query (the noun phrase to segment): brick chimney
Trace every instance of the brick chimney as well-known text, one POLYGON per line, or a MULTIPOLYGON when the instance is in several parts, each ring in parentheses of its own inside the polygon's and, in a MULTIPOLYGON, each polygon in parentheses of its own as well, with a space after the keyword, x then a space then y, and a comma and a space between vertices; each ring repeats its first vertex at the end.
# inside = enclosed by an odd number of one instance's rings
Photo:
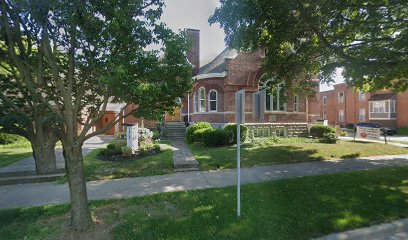
POLYGON ((198 72, 200 67, 200 30, 194 29, 187 29, 187 38, 189 42, 191 45, 191 47, 187 54, 188 61, 192 64, 193 64, 193 76, 197 75, 198 72))

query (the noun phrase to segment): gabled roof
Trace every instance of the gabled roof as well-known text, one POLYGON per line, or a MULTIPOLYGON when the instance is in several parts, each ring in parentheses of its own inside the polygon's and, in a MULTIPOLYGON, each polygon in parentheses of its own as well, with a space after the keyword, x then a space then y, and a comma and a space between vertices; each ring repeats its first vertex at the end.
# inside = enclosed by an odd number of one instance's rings
POLYGON ((216 76, 221 77, 219 76, 224 76, 227 69, 226 63, 225 59, 233 59, 237 56, 238 52, 234 49, 226 48, 213 60, 209 63, 200 68, 198 74, 193 78, 199 78, 200 75, 205 76, 216 76))
POLYGON ((379 101, 384 100, 395 99, 396 97, 395 93, 379 93, 371 95, 371 96, 369 100, 370 101, 379 101))

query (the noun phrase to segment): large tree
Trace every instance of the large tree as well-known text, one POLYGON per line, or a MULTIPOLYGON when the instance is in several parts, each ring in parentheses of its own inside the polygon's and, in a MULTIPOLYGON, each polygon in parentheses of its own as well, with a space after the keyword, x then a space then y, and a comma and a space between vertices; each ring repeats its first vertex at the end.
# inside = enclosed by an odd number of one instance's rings
MULTIPOLYGON (((24 137, 30 141, 32 147, 33 157, 35 161, 36 171, 37 174, 48 174, 57 172, 55 150, 55 146, 58 138, 51 128, 49 122, 53 120, 54 114, 46 109, 37 104, 32 95, 24 85, 20 84, 21 80, 17 81, 19 77, 17 69, 7 64, 7 52, 4 46, 0 51, 0 132, 11 134, 16 134, 24 137)), ((3 46, 5 42, 2 41, 3 46)))
POLYGON ((191 87, 191 67, 186 58, 187 46, 184 33, 176 34, 159 21, 164 3, 159 0, 148 1, 144 0, 44 0, 22 1, 0 0, 0 25, 1 33, 7 53, 8 64, 17 70, 20 77, 15 79, 16 83, 9 87, 16 92, 22 84, 38 107, 53 114, 49 126, 62 142, 71 200, 71 225, 74 230, 82 230, 90 225, 91 217, 88 205, 81 149, 84 141, 107 130, 130 114, 147 118, 154 118, 173 108, 175 104, 175 98, 183 96, 191 87), (124 116, 118 114, 106 127, 95 132, 89 130, 102 118, 109 102, 120 102, 134 107, 124 116), (149 48, 153 44, 157 48, 149 48))
POLYGON ((266 71, 278 78, 289 82, 304 74, 319 74, 323 82, 332 82, 336 68, 343 68, 344 79, 349 85, 368 90, 391 88, 397 91, 404 91, 408 89, 408 2, 404 0, 344 0, 340 1, 308 0, 222 0, 221 5, 209 19, 210 23, 220 23, 226 34, 226 42, 231 46, 242 49, 255 49, 260 47, 268 50, 264 66, 266 71))

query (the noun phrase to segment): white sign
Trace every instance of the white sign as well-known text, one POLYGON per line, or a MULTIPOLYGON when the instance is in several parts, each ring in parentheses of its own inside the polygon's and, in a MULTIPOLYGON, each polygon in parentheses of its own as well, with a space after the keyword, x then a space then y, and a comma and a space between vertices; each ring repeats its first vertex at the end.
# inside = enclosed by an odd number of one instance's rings
POLYGON ((128 126, 127 129, 127 147, 131 148, 133 153, 138 150, 138 125, 136 122, 136 124, 132 126, 128 126))
POLYGON ((380 128, 365 127, 357 126, 356 134, 356 138, 371 139, 379 139, 380 137, 380 132, 381 134, 380 128))
POLYGON ((235 93, 236 120, 237 128, 237 216, 240 217, 241 213, 240 189, 240 125, 241 123, 245 123, 245 91, 244 89, 235 93))

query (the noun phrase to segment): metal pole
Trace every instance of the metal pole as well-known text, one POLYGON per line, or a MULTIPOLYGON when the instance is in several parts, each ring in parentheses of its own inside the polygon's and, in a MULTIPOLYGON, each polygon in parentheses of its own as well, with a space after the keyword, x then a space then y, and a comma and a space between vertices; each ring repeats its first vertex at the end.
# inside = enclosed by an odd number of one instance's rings
MULTIPOLYGON (((240 121, 241 123, 240 117, 241 115, 239 114, 239 118, 237 122, 237 215, 239 218, 241 214, 241 210, 240 191, 240 121)), ((242 97, 243 96, 239 95, 239 106, 242 106, 242 97)), ((238 111, 239 113, 241 112, 241 108, 239 108, 238 111)), ((244 114, 244 113, 240 113, 242 114, 244 114)))
POLYGON ((188 105, 187 109, 188 107, 187 111, 187 115, 188 113, 187 117, 188 115, 188 122, 190 122, 190 106, 189 93, 188 96, 188 102, 187 107, 188 105))

